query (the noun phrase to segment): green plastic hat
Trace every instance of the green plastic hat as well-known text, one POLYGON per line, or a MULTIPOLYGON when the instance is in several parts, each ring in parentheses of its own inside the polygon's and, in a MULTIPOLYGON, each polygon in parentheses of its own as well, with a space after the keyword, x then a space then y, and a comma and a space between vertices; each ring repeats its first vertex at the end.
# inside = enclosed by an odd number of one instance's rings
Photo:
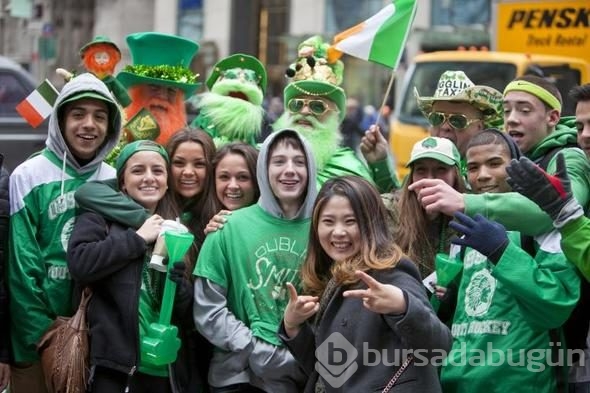
POLYGON ((225 58, 216 63, 211 74, 205 83, 210 91, 220 76, 223 76, 224 72, 231 69, 246 69, 254 72, 256 80, 254 82, 259 86, 263 93, 265 93, 267 84, 267 76, 266 71, 262 63, 256 58, 252 56, 238 53, 225 58))
POLYGON ((117 75, 117 79, 122 83, 125 88, 140 84, 155 84, 180 89, 184 92, 185 96, 189 96, 201 85, 196 80, 198 76, 193 73, 189 68, 192 60, 198 51, 199 45, 194 41, 178 36, 152 32, 143 32, 128 35, 126 39, 133 61, 133 65, 129 65, 117 75))
POLYGON ((93 40, 82 47, 79 52, 81 58, 83 57, 86 50, 90 47, 96 44, 107 44, 111 46, 120 53, 120 51, 117 45, 113 42, 106 36, 102 35, 97 35, 99 36, 95 36, 93 40))

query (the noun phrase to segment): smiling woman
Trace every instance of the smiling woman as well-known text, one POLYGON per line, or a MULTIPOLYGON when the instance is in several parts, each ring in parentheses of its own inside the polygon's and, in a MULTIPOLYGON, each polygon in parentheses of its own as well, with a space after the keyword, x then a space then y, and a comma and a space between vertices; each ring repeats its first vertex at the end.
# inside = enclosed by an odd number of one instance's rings
POLYGON ((399 378, 406 392, 441 392, 436 369, 430 362, 417 368, 409 356, 400 368, 400 355, 405 357, 416 348, 422 349, 428 358, 435 350, 446 350, 451 344, 451 332, 436 316, 428 302, 417 267, 406 258, 388 230, 385 207, 376 188, 367 181, 357 176, 344 176, 328 180, 319 192, 314 205, 307 255, 301 271, 305 295, 299 295, 293 285, 288 284, 289 300, 279 332, 280 338, 309 376, 304 392, 337 392, 380 391, 399 378), (336 376, 332 374, 336 367, 342 368, 342 363, 331 362, 344 352, 351 355, 351 348, 363 359, 367 359, 367 349, 371 350, 371 359, 381 348, 389 348, 373 363, 362 362, 336 376))

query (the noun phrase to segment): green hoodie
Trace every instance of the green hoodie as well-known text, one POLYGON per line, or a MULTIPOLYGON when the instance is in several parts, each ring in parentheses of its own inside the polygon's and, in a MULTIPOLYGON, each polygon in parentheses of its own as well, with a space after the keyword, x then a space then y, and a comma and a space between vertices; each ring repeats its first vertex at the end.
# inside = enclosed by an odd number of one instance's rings
MULTIPOLYGON (((516 192, 503 193, 465 194, 465 214, 472 216, 478 213, 492 220, 502 223, 508 230, 521 232, 527 235, 534 236, 551 231, 553 227, 551 218, 545 213, 532 201, 516 192)), ((573 193, 577 201, 583 206, 587 206, 590 201, 590 165, 583 151, 578 148, 564 147, 576 143, 577 133, 571 117, 564 117, 558 124, 555 131, 546 137, 529 151, 526 156, 532 160, 539 160, 556 147, 564 146, 561 151, 564 155, 573 193)), ((554 155, 547 166, 547 172, 553 174, 556 170, 556 155, 554 155)))
POLYGON ((108 152, 116 145, 120 135, 121 116, 114 99, 105 84, 91 74, 81 74, 66 84, 58 96, 50 118, 46 148, 39 154, 27 160, 16 168, 10 178, 10 226, 8 276, 10 299, 12 342, 15 362, 31 362, 38 359, 36 345, 43 334, 57 316, 71 316, 73 312, 71 304, 72 282, 66 263, 66 251, 75 218, 74 192, 87 181, 108 179, 115 176, 115 170, 103 161, 108 152), (103 96, 110 104, 110 120, 105 141, 91 161, 84 164, 78 162, 66 144, 58 119, 59 111, 65 100, 82 92, 91 92, 103 96))

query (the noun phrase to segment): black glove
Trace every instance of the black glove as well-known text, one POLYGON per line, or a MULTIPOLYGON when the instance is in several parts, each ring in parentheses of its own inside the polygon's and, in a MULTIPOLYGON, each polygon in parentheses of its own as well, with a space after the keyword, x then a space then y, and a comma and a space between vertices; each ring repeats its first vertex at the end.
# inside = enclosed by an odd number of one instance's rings
POLYGON ((177 284, 175 300, 175 306, 180 312, 189 311, 189 308, 192 308, 194 288, 193 285, 189 279, 185 277, 186 267, 185 262, 175 262, 168 274, 170 280, 177 284))
POLYGON ((572 195, 570 182, 565 163, 565 159, 562 153, 558 153, 556 163, 556 171, 555 175, 551 175, 536 165, 526 157, 521 157, 518 161, 513 159, 510 164, 506 169, 509 176, 507 181, 514 191, 518 192, 530 199, 534 202, 551 217, 556 227, 561 227, 570 219, 583 215, 583 210, 572 195))
POLYGON ((474 249, 487 257, 492 263, 497 263, 509 242, 504 226, 494 221, 489 220, 478 213, 472 218, 460 212, 456 212, 454 215, 455 220, 451 221, 449 225, 452 229, 465 236, 461 238, 453 238, 452 243, 462 246, 466 246, 474 249))

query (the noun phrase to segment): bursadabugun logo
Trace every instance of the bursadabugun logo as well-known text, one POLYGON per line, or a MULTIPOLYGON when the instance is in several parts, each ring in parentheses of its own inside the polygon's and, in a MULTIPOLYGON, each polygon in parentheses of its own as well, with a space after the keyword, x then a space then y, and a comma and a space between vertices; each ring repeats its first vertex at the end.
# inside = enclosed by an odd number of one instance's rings
POLYGON ((315 354, 317 361, 315 365, 315 369, 328 384, 335 388, 339 388, 357 371, 358 367, 356 360, 359 351, 339 332, 335 332, 330 335, 321 345, 316 348, 315 354))

